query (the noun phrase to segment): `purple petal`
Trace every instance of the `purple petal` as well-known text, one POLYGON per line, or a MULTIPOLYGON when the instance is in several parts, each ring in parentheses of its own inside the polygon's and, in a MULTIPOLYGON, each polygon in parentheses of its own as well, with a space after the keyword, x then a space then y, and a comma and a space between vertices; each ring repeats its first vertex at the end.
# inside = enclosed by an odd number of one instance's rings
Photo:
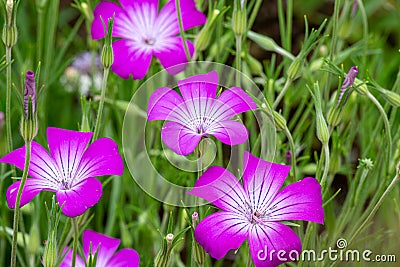
MULTIPOLYGON (((63 256, 66 252, 66 250, 68 250, 67 254, 66 255, 62 261, 60 265, 60 267, 71 267, 72 265, 72 255, 73 251, 72 249, 68 249, 66 248, 64 251, 63 256)), ((85 263, 84 262, 79 255, 78 253, 76 256, 76 260, 75 267, 85 267, 85 263)))
POLYGON ((270 206, 269 204, 276 196, 290 170, 289 166, 271 163, 258 158, 246 151, 244 152, 244 164, 243 162, 244 169, 243 177, 244 183, 244 188, 249 197, 252 206, 254 210, 259 212, 265 208, 270 206))
POLYGON ((140 50, 135 42, 131 40, 118 40, 113 43, 114 61, 112 67, 113 72, 122 78, 128 79, 131 74, 134 79, 142 79, 146 74, 149 68, 151 62, 152 56, 151 52, 145 52, 140 50))
POLYGON ((189 77, 183 80, 179 80, 178 83, 179 89, 185 101, 193 101, 194 99, 211 98, 215 98, 218 85, 218 74, 215 70, 206 74, 201 74, 189 77))
POLYGON ((299 238, 292 229, 287 226, 280 223, 270 222, 264 225, 256 224, 250 227, 248 240, 251 254, 256 267, 274 267, 279 265, 284 262, 291 261, 289 254, 292 258, 296 256, 294 251, 298 251, 298 255, 301 255, 301 242, 299 238), (280 250, 287 252, 282 257, 278 258, 278 253, 284 253, 280 250))
POLYGON ((231 145, 237 145, 245 142, 248 138, 248 132, 246 127, 240 122, 235 121, 231 120, 226 121, 218 122, 213 123, 206 131, 207 134, 214 135, 217 139, 226 144, 231 145))
POLYGON ((85 152, 80 163, 76 176, 74 183, 78 182, 89 177, 108 175, 122 175, 124 168, 123 161, 118 151, 118 146, 112 139, 106 138, 100 138, 91 144, 85 152))
POLYGON ((76 185, 72 188, 68 190, 61 190, 57 191, 56 196, 58 203, 62 207, 62 211, 66 216, 71 217, 75 217, 81 215, 88 209, 96 204, 100 200, 102 193, 102 183, 95 178, 89 178, 84 180, 80 183, 76 185))
POLYGON ((150 97, 148 104, 147 112, 149 121, 154 120, 166 120, 168 116, 173 110, 179 106, 182 106, 183 101, 180 95, 170 88, 164 88, 159 88, 155 91, 154 91, 150 97))
MULTIPOLYGON (((43 186, 40 185, 41 180, 33 178, 28 178, 25 184, 24 188, 22 192, 20 206, 21 207, 25 205, 30 202, 33 198, 43 190, 43 186)), ((16 208, 15 207, 17 195, 21 181, 17 181, 9 186, 6 193, 6 197, 8 206, 12 209, 16 208)))
MULTIPOLYGON (((165 34, 172 35, 177 35, 180 31, 176 6, 176 1, 171 0, 163 7, 157 19, 157 25, 161 26, 160 30, 165 34)), ((206 16, 201 12, 196 9, 196 5, 194 0, 186 0, 184 1, 180 1, 180 7, 183 29, 187 30, 194 27, 205 24, 206 20, 206 16)))
POLYGON ((212 166, 206 170, 200 178, 196 182, 193 188, 188 193, 207 200, 224 211, 230 211, 236 213, 247 214, 249 210, 249 201, 247 196, 244 191, 242 186, 237 178, 227 170, 218 166, 212 166))
POLYGON ((92 230, 85 230, 82 235, 83 245, 83 250, 86 257, 89 257, 90 243, 92 246, 92 255, 98 250, 98 254, 97 258, 96 265, 101 266, 112 266, 114 265, 109 265, 109 261, 112 257, 117 249, 120 243, 120 239, 110 237, 106 235, 96 232, 92 230))
POLYGON ((93 40, 104 38, 104 27, 102 22, 102 18, 108 30, 108 22, 107 24, 108 19, 113 17, 115 13, 115 18, 113 28, 113 36, 118 37, 123 37, 119 34, 119 29, 121 24, 122 16, 125 12, 120 6, 116 4, 111 2, 103 1, 98 4, 93 11, 94 19, 91 26, 91 35, 93 40))
MULTIPOLYGON (((45 149, 36 142, 32 142, 31 151, 31 159, 28 174, 33 177, 41 180, 41 184, 45 185, 41 188, 48 188, 57 189, 60 183, 59 180, 60 175, 56 164, 45 149)), ((23 171, 25 160, 25 145, 24 147, 15 150, 0 159, 0 163, 1 162, 12 164, 23 171)))
POLYGON ((123 249, 122 249, 115 254, 109 261, 107 266, 124 267, 139 267, 140 259, 139 255, 135 250, 127 248, 123 249))
MULTIPOLYGON (((256 103, 253 100, 244 90, 238 87, 232 87, 227 90, 223 91, 219 97, 218 96, 218 101, 224 103, 224 106, 228 107, 231 112, 224 113, 223 116, 224 119, 228 119, 237 114, 248 111, 249 110, 255 110, 257 107, 256 103)), ((221 120, 223 120, 222 117, 221 120)))
POLYGON ((50 152, 53 157, 61 175, 62 176, 65 184, 66 182, 70 187, 77 175, 78 168, 81 160, 83 156, 88 144, 92 137, 93 133, 89 132, 83 132, 61 129, 49 127, 47 130, 47 135, 49 148, 50 152))
MULTIPOLYGON (((161 64, 166 70, 170 75, 175 75, 180 72, 184 70, 187 64, 181 64, 188 62, 188 58, 186 54, 184 45, 183 40, 179 37, 171 37, 164 41, 169 43, 162 48, 163 49, 158 49, 154 51, 154 55, 158 58, 161 64)), ((192 42, 186 39, 187 46, 189 53, 190 57, 192 57, 194 52, 194 46, 192 42)))
POLYGON ((180 155, 188 155, 193 152, 200 140, 202 135, 194 133, 193 131, 182 125, 175 122, 168 122, 164 124, 164 125, 161 131, 161 135, 162 139, 167 146, 176 153, 180 155))
POLYGON ((322 203, 321 186, 315 178, 308 177, 298 182, 289 185, 279 192, 275 199, 271 202, 270 206, 273 210, 269 213, 269 217, 272 217, 271 220, 305 220, 318 223, 323 224, 324 220, 324 211, 322 207, 322 203))
POLYGON ((153 6, 158 10, 158 4, 159 0, 134 0, 136 1, 128 0, 119 0, 119 1, 123 7, 127 8, 134 7, 137 5, 141 5, 146 4, 153 6))
POLYGON ((250 224, 243 216, 233 212, 217 212, 207 217, 201 221, 195 229, 194 235, 197 241, 205 250, 208 253, 214 258, 218 260, 225 256, 228 251, 230 250, 239 248, 240 246, 247 237, 247 235, 250 224))

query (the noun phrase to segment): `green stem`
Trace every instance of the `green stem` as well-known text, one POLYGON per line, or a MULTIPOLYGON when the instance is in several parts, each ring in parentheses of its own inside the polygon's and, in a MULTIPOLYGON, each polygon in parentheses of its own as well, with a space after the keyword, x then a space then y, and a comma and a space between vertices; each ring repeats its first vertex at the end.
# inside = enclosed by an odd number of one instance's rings
POLYGON ((180 0, 176 0, 175 3, 176 3, 176 7, 178 18, 180 31, 183 44, 185 52, 188 62, 192 61, 191 60, 190 52, 189 51, 186 40, 185 31, 184 32, 182 17, 180 5, 180 0))
POLYGON ((250 246, 248 252, 247 256, 248 254, 246 265, 246 267, 253 267, 253 263, 250 251, 250 246))
POLYGON ((290 85, 291 85, 292 81, 291 79, 287 79, 285 84, 282 90, 274 102, 272 108, 275 110, 284 96, 290 85))
POLYGON ((293 138, 287 126, 284 132, 286 136, 288 139, 291 152, 291 159, 292 163, 293 177, 296 182, 296 160, 295 151, 295 147, 294 143, 293 138))
MULTIPOLYGON (((11 70, 11 63, 12 47, 10 47, 6 46, 6 64, 7 62, 6 74, 6 122, 7 152, 11 152, 13 149, 12 131, 11 126, 11 91, 12 87, 11 70)), ((16 175, 15 170, 15 166, 11 165, 12 175, 14 178, 16 175)))
POLYGON ((93 140, 95 140, 98 138, 100 127, 101 119, 104 106, 106 90, 107 88, 107 83, 109 72, 109 68, 104 68, 102 84, 101 89, 101 95, 98 112, 96 120, 95 129, 94 131, 93 140))
MULTIPOLYGON (((325 157, 324 169, 323 174, 321 180, 321 184, 323 187, 326 183, 327 177, 328 171, 329 173, 330 159, 330 153, 328 143, 324 143, 323 146, 324 153, 325 157)), ((325 188, 327 188, 327 186, 326 185, 323 189, 325 192, 325 188)))
POLYGON ((399 173, 397 173, 388 187, 382 195, 378 201, 375 205, 370 213, 360 226, 351 237, 349 241, 349 245, 354 239, 360 232, 367 223, 374 215, 377 211, 387 196, 396 184, 400 179, 399 173))
POLYGON ((75 267, 77 251, 78 242, 79 236, 79 232, 78 225, 76 217, 73 217, 72 219, 71 217, 74 234, 73 243, 72 265, 72 267, 75 267))
POLYGON ((17 246, 18 226, 19 218, 20 204, 22 192, 26 182, 28 174, 30 160, 31 154, 31 143, 29 140, 27 143, 26 141, 25 152, 25 160, 23 173, 20 185, 18 191, 16 200, 15 205, 14 215, 13 228, 12 250, 11 255, 11 267, 16 267, 16 260, 17 246))
MULTIPOLYGON (((384 122, 386 131, 388 147, 386 148, 388 149, 387 160, 389 160, 391 155, 392 147, 392 142, 390 126, 388 119, 386 115, 385 111, 382 106, 376 98, 369 92, 367 92, 367 95, 369 99, 373 102, 378 109, 381 114, 382 118, 384 122)), ((387 164, 387 171, 389 167, 389 164, 387 164)))
MULTIPOLYGON (((236 68, 240 73, 242 69, 242 67, 241 69, 242 63, 241 59, 242 47, 242 37, 241 35, 237 35, 235 36, 236 42, 236 68)), ((241 81, 240 78, 241 75, 236 75, 236 86, 240 86, 241 81)))

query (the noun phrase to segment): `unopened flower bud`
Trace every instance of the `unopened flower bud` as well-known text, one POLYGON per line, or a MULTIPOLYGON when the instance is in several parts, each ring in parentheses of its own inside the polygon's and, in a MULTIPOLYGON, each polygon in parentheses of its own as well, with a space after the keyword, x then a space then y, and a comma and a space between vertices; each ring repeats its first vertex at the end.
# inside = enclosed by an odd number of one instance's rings
POLYGON ((36 112, 36 88, 34 72, 30 71, 27 71, 26 74, 25 82, 24 97, 24 115, 27 119, 30 114, 29 113, 29 102, 31 99, 32 103, 32 113, 35 114, 36 112))
POLYGON ((170 247, 171 247, 173 239, 174 239, 174 235, 171 233, 170 233, 165 236, 167 237, 165 237, 169 248, 170 247))
POLYGON ((56 235, 55 231, 52 231, 46 243, 45 250, 44 248, 43 262, 43 266, 46 267, 52 267, 56 266, 57 262, 57 248, 56 235))
POLYGON ((327 122, 329 126, 333 127, 337 126, 340 122, 342 118, 342 109, 335 105, 333 105, 328 112, 327 117, 327 122))
POLYGON ((108 45, 104 45, 102 51, 101 57, 101 61, 104 67, 106 68, 110 68, 114 61, 114 58, 112 46, 108 45))
POLYGON ((89 7, 87 3, 86 2, 82 2, 80 5, 81 12, 83 13, 86 19, 90 22, 92 22, 94 18, 93 11, 89 9, 89 7))
MULTIPOLYGON (((352 66, 347 74, 343 83, 341 87, 338 99, 337 105, 339 105, 341 102, 344 94, 347 89, 348 88, 354 84, 356 77, 357 73, 358 75, 358 70, 356 66, 352 66)), ((346 100, 348 99, 344 99, 344 103, 346 100)))
POLYGON ((114 61, 114 55, 112 45, 112 30, 114 21, 114 17, 108 19, 108 30, 106 33, 105 41, 103 47, 101 57, 101 61, 103 65, 106 69, 110 68, 114 61))
POLYGON ((274 122, 277 129, 282 131, 286 130, 287 126, 286 120, 282 115, 275 111, 273 111, 274 122))
POLYGON ((208 19, 205 25, 201 30, 197 36, 195 40, 195 47, 196 51, 204 51, 208 46, 210 42, 214 29, 214 25, 217 19, 221 12, 217 9, 213 9, 212 17, 208 19))
POLYGON ((232 29, 236 36, 242 36, 245 31, 246 31, 247 23, 247 18, 245 9, 240 8, 235 10, 234 10, 232 14, 232 29))
POLYGON ((7 0, 6 3, 7 20, 8 25, 11 25, 11 22, 13 14, 14 0, 7 0))
POLYGON ((322 112, 317 112, 316 117, 317 139, 318 138, 321 142, 323 144, 327 144, 329 141, 330 134, 325 120, 323 116, 322 112))
POLYGON ((32 141, 36 137, 38 130, 38 124, 36 108, 36 88, 34 74, 32 71, 27 71, 26 75, 25 84, 24 94, 23 113, 20 130, 21 134, 25 141, 32 141))
POLYGON ((262 48, 267 51, 275 51, 279 49, 279 47, 273 39, 267 36, 262 35, 251 31, 250 31, 247 33, 247 37, 256 43, 262 48))
POLYGON ((16 44, 17 40, 18 32, 17 28, 15 24, 8 25, 4 24, 2 35, 2 40, 6 47, 12 47, 16 44))
POLYGON ((171 255, 172 247, 173 249, 172 243, 174 239, 174 235, 171 233, 170 233, 166 235, 162 243, 161 248, 156 257, 154 263, 154 267, 168 267, 170 264, 171 255))
POLYGON ((194 229, 196 228, 198 220, 199 220, 199 216, 197 212, 194 212, 192 215, 192 225, 194 229))
POLYGON ((354 88, 358 94, 359 93, 361 95, 367 95, 368 93, 369 92, 366 84, 360 80, 356 78, 354 82, 354 88))
POLYGON ((192 255, 193 255, 195 260, 199 267, 200 266, 204 266, 205 258, 206 260, 206 253, 203 247, 193 238, 192 247, 192 255))
POLYGON ((288 79, 293 81, 299 77, 300 77, 303 66, 303 58, 299 57, 296 57, 293 61, 289 67, 287 72, 288 78, 288 79))
POLYGON ((247 63, 250 69, 250 70, 253 74, 260 75, 263 73, 263 67, 261 63, 255 58, 249 54, 246 54, 245 60, 247 63))
POLYGON ((382 95, 389 104, 395 107, 400 107, 400 95, 392 91, 386 90, 385 90, 381 92, 382 94, 382 95))

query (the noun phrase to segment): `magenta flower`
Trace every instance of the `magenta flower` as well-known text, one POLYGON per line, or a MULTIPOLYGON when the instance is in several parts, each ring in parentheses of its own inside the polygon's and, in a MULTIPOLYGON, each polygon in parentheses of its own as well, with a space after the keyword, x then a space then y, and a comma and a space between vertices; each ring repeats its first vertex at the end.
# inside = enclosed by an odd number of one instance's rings
MULTIPOLYGON (((122 249, 115 253, 120 243, 120 239, 113 238, 103 234, 101 234, 91 230, 85 230, 82 235, 83 245, 83 251, 87 262, 89 259, 89 257, 94 256, 97 250, 96 267, 106 267, 110 266, 115 267, 138 267, 140 260, 138 253, 134 249, 126 248, 122 249), (90 250, 91 254, 89 255, 90 250)), ((68 267, 72 266, 72 249, 69 250, 63 261, 59 267, 68 267)), ((76 260, 76 267, 85 267, 85 263, 79 255, 77 255, 76 260)))
POLYGON ((192 190, 187 193, 206 199, 222 210, 211 215, 202 220, 195 229, 195 238, 213 258, 220 259, 231 249, 237 249, 248 238, 251 255, 256 266, 277 266, 284 261, 276 255, 281 250, 287 252, 286 257, 289 262, 289 252, 294 251, 301 253, 301 241, 291 228, 280 222, 288 220, 305 220, 323 224, 324 216, 322 205, 321 187, 316 179, 309 177, 290 185, 279 191, 291 167, 272 163, 257 158, 245 151, 244 160, 243 187, 233 174, 221 167, 217 166, 210 167, 199 179, 192 190))
MULTIPOLYGON (((92 39, 99 39, 104 37, 104 29, 101 19, 102 17, 105 22, 115 14, 115 18, 112 36, 121 39, 113 42, 114 60, 112 69, 116 74, 125 79, 132 75, 134 79, 142 79, 146 74, 149 68, 151 61, 153 55, 157 57, 164 68, 187 62, 187 57, 185 51, 183 42, 181 37, 177 36, 180 32, 177 10, 174 0, 170 0, 158 13, 158 0, 119 0, 121 5, 110 2, 104 1, 98 4, 94 10, 94 19, 91 29, 92 39)), ((198 11, 193 0, 180 0, 180 7, 182 18, 183 29, 187 30, 196 26, 203 25, 206 20, 205 15, 198 11)), ((191 56, 193 55, 194 49, 193 43, 187 40, 187 46, 191 56)), ((171 74, 175 74, 183 69, 174 68, 167 71, 171 74)))
MULTIPOLYGON (((97 140, 88 146, 93 134, 90 132, 80 132, 49 127, 47 130, 48 143, 50 154, 40 145, 36 142, 32 142, 32 147, 31 160, 28 174, 32 177, 27 179, 21 198, 21 207, 28 203, 38 194, 43 190, 48 191, 56 192, 56 197, 59 204, 62 208, 62 212, 69 217, 73 217, 81 215, 89 208, 95 205, 99 200, 102 194, 102 186, 101 182, 93 177, 105 175, 122 175, 123 171, 123 161, 118 152, 118 146, 114 141, 108 138, 102 138, 97 140)), ((25 153, 25 146, 17 149, 0 159, 0 162, 12 164, 21 169, 24 169, 25 153)), ((20 181, 12 184, 8 189, 6 195, 8 206, 14 208, 20 181)))
POLYGON ((246 141, 248 137, 248 133, 246 128, 241 122, 230 120, 233 116, 246 111, 256 109, 256 103, 240 87, 233 87, 223 91, 216 99, 216 94, 218 87, 218 75, 216 71, 205 74, 197 75, 177 82, 182 96, 170 88, 158 88, 151 96, 148 105, 148 120, 167 120, 161 132, 163 142, 176 153, 182 155, 187 155, 193 152, 202 137, 212 135, 222 142, 229 145, 235 145, 240 144, 246 141))
MULTIPOLYGON (((344 94, 347 89, 348 88, 353 85, 355 80, 358 73, 358 70, 356 66, 352 66, 349 70, 341 87, 339 96, 338 101, 339 104, 344 94)), ((346 103, 346 98, 345 101, 346 103)))

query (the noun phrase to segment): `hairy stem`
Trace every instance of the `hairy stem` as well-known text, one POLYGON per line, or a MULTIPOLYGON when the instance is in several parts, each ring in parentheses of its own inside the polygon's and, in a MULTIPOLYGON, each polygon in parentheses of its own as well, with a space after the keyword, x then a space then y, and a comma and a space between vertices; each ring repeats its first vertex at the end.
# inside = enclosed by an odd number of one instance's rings
POLYGON ((16 267, 17 242, 18 232, 19 215, 20 209, 20 204, 22 193, 23 190, 27 179, 28 173, 31 154, 31 141, 27 141, 25 145, 25 160, 23 173, 20 185, 18 191, 15 204, 14 216, 13 227, 12 251, 11 254, 11 267, 16 267))
POLYGON ((284 96, 290 85, 291 85, 292 81, 291 79, 287 79, 285 84, 282 90, 274 102, 272 108, 275 110, 284 96))
POLYGON ((95 128, 93 138, 93 140, 96 140, 98 137, 100 129, 101 119, 104 106, 106 90, 107 88, 107 83, 109 72, 109 68, 104 68, 102 84, 101 89, 101 95, 98 112, 96 120, 95 128))
POLYGON ((77 249, 79 236, 79 232, 78 225, 76 217, 73 217, 72 219, 71 217, 73 229, 74 233, 73 244, 72 264, 72 267, 75 267, 76 261, 77 249))
MULTIPOLYGON (((6 72, 6 116, 6 131, 7 147, 7 151, 10 152, 13 150, 12 130, 11 127, 11 91, 12 87, 11 70, 11 62, 12 48, 7 46, 6 47, 6 61, 7 65, 6 72)), ((11 164, 12 176, 16 175, 15 171, 15 167, 11 164)))

